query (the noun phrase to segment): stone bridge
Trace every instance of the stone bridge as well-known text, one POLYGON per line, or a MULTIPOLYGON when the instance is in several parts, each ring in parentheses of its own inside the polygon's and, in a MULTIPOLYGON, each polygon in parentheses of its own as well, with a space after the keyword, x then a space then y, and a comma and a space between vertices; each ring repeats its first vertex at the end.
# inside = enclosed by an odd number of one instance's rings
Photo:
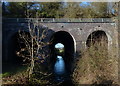
MULTIPOLYGON (((37 19, 32 19, 32 22, 38 22, 38 23, 41 28, 45 28, 49 29, 48 39, 46 40, 50 41, 51 38, 53 38, 53 42, 51 46, 49 47, 53 52, 54 46, 55 44, 59 42, 64 44, 66 51, 66 57, 75 57, 76 55, 76 53, 78 53, 84 49, 88 46, 90 41, 94 38, 94 36, 98 37, 101 36, 105 36, 107 40, 108 46, 108 51, 112 50, 113 48, 117 49, 114 51, 117 55, 118 51, 118 28, 117 21, 114 20, 116 19, 106 18, 96 18, 90 19, 86 18, 72 19, 65 19, 43 18, 39 18, 37 19)), ((21 30, 27 32, 28 32, 28 20, 30 20, 30 19, 8 18, 7 19, 3 18, 2 22, 3 38, 3 61, 10 61, 14 56, 15 58, 15 49, 13 48, 17 48, 17 44, 15 41, 16 38, 17 40, 17 35, 19 30, 21 30)), ((69 60, 66 61, 70 61, 70 58, 69 60)))

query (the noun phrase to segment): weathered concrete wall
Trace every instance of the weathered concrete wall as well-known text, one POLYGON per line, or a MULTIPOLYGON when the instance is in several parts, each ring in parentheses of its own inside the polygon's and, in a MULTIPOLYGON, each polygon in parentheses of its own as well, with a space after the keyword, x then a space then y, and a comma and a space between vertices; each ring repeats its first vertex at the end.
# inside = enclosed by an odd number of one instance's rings
MULTIPOLYGON (((95 31, 99 31, 100 30, 105 32, 108 38, 108 45, 110 49, 111 50, 113 46, 116 47, 118 46, 118 41, 117 37, 118 35, 118 31, 117 22, 116 22, 111 19, 104 19, 101 18, 97 19, 38 19, 39 20, 35 19, 33 19, 33 23, 34 22, 38 22, 38 23, 41 27, 47 28, 53 31, 53 33, 49 34, 49 39, 53 34, 54 33, 60 31, 65 31, 69 33, 73 38, 75 47, 75 51, 79 52, 81 50, 86 47, 86 42, 88 37, 91 33, 95 31)), ((7 61, 7 59, 9 54, 7 53, 8 51, 8 45, 11 40, 11 37, 15 35, 14 34, 18 32, 18 30, 22 30, 27 32, 28 30, 28 28, 27 23, 28 25, 27 21, 31 19, 3 19, 3 40, 4 52, 3 50, 4 54, 4 59, 5 57, 7 61)))

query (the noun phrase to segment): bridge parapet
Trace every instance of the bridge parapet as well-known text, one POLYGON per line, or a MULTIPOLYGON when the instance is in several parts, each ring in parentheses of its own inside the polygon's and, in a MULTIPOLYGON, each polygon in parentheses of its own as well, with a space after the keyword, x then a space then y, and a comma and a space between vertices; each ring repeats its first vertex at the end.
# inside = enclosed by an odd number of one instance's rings
POLYGON ((87 23, 111 23, 115 22, 115 21, 117 18, 112 19, 114 18, 3 18, 3 22, 7 23, 11 22, 9 23, 26 23, 32 21, 33 22, 37 22, 42 23, 40 22, 47 23, 63 23, 67 22, 72 23, 78 23, 76 22, 81 23, 79 22, 84 23, 84 22, 87 23))

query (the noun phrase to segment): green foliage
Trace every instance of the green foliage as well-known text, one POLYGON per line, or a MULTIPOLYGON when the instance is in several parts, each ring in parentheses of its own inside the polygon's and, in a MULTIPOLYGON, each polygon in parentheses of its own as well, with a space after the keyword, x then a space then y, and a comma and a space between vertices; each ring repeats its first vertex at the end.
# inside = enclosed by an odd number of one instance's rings
POLYGON ((96 3, 94 2, 92 3, 94 12, 96 12, 98 18, 99 17, 109 17, 107 5, 107 2, 102 2, 96 3))
MULTIPOLYGON (((9 12, 5 13, 3 8, 3 16, 5 17, 26 18, 28 14, 27 13, 28 10, 30 14, 29 17, 34 18, 36 17, 36 13, 37 11, 39 15, 37 16, 40 18, 91 18, 112 17, 117 16, 116 14, 112 14, 108 12, 108 3, 106 2, 90 2, 91 6, 83 7, 79 5, 81 2, 80 3, 72 2, 68 2, 66 6, 64 6, 64 2, 33 2, 35 3, 31 2, 9 2, 9 6, 6 6, 9 12), (38 6, 34 4, 38 4, 39 5, 39 9, 37 9, 38 6)), ((112 8, 116 10, 118 8, 112 8)))
POLYGON ((64 48, 61 49, 57 48, 59 49, 55 48, 55 51, 57 55, 64 55, 64 48))
POLYGON ((75 18, 80 17, 81 13, 82 15, 79 5, 79 3, 72 2, 74 3, 71 2, 66 4, 68 5, 67 6, 64 10, 64 17, 67 18, 75 18))
POLYGON ((10 75, 10 73, 8 72, 6 72, 0 75, 0 76, 5 77, 10 75))
POLYGON ((48 2, 50 3, 46 2, 41 2, 43 3, 39 3, 41 7, 41 12, 39 17, 48 18, 54 18, 58 17, 58 19, 61 15, 62 3, 63 2, 48 2))
POLYGON ((52 2, 48 2, 50 3, 44 2, 44 3, 42 2, 40 3, 41 2, 37 3, 33 2, 35 3, 27 2, 9 2, 9 6, 7 6, 7 8, 9 12, 3 16, 8 17, 13 17, 17 18, 15 17, 22 18, 26 18, 28 14, 27 13, 28 10, 30 14, 29 17, 34 18, 36 17, 36 13, 37 11, 39 15, 38 16, 38 17, 51 18, 59 17, 60 15, 60 10, 62 7, 62 2, 57 2, 59 3, 55 2, 54 3, 52 2), (36 8, 38 7, 34 4, 39 4, 40 5, 39 9, 36 8))
POLYGON ((20 2, 20 3, 10 2, 8 7, 7 5, 7 9, 9 10, 9 12, 8 16, 13 17, 25 17, 25 11, 27 8, 26 7, 26 3, 24 3, 20 2), (21 16, 21 14, 22 14, 22 15, 21 16))

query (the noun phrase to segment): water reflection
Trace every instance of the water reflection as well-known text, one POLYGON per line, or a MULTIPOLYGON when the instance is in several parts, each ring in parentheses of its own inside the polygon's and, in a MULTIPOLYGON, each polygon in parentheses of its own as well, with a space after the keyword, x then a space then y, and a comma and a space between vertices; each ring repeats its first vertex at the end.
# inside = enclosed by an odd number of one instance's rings
POLYGON ((57 56, 57 58, 56 62, 54 66, 54 72, 56 76, 56 79, 61 81, 62 79, 63 81, 63 76, 65 73, 66 72, 65 67, 65 63, 62 57, 63 56, 57 56))
POLYGON ((64 81, 64 76, 66 71, 65 68, 65 64, 64 60, 62 56, 64 56, 64 45, 61 43, 57 43, 55 46, 55 53, 57 54, 57 58, 55 63, 54 68, 55 80, 57 81, 61 81, 59 82, 64 81))
POLYGON ((56 62, 54 66, 54 70, 55 74, 61 75, 65 73, 65 64, 63 59, 62 56, 57 56, 57 58, 56 62))

